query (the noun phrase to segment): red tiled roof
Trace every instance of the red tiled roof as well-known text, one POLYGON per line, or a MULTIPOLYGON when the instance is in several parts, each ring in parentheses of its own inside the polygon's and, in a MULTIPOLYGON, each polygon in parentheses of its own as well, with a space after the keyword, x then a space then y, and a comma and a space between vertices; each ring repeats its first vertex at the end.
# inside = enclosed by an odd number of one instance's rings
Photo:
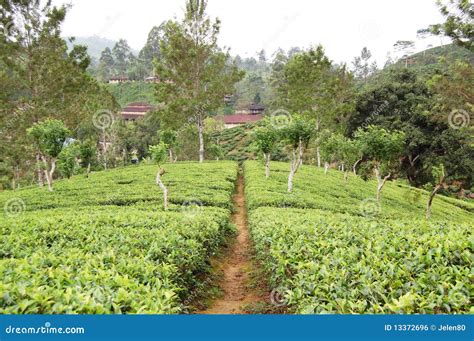
POLYGON ((125 107, 122 110, 122 114, 127 113, 145 113, 152 110, 153 108, 150 104, 141 102, 133 102, 135 103, 130 103, 125 107))
POLYGON ((241 124, 251 122, 255 122, 261 120, 263 117, 263 115, 253 115, 239 114, 235 114, 233 115, 229 115, 221 116, 220 119, 226 124, 241 124))

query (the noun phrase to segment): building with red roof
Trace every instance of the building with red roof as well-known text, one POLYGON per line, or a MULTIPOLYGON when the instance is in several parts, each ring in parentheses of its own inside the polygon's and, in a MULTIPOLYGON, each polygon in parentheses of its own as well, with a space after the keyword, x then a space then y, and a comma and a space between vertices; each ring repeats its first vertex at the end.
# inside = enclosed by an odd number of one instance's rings
POLYGON ((146 114, 147 113, 153 110, 153 106, 148 103, 144 102, 135 102, 127 104, 122 110, 121 113, 122 118, 127 121, 134 121, 140 118, 143 118, 146 114))

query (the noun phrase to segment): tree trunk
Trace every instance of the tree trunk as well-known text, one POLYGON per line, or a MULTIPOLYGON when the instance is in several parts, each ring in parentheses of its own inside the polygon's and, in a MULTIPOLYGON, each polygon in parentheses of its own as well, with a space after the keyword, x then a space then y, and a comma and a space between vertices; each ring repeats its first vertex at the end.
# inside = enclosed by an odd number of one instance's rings
POLYGON ((170 163, 173 163, 174 161, 173 153, 172 149, 169 149, 169 157, 170 163))
POLYGON ((357 160, 354 164, 352 168, 353 170, 354 175, 357 175, 356 170, 357 165, 362 161, 362 159, 358 159, 360 160, 357 160))
POLYGON ((348 181, 348 177, 349 171, 347 170, 345 171, 344 172, 344 182, 347 183, 348 181))
MULTIPOLYGON (((321 156, 319 142, 319 136, 318 138, 316 151, 317 157, 317 162, 318 168, 321 168, 321 156)), ((321 118, 317 117, 316 122, 316 131, 319 132, 320 128, 320 119, 321 118)))
POLYGON ((203 127, 203 122, 201 117, 198 117, 197 121, 199 140, 199 161, 201 164, 204 160, 204 146, 203 127))
POLYGON ((265 174, 266 178, 269 178, 270 174, 270 161, 271 155, 268 153, 264 153, 265 165, 265 174))
POLYGON ((162 168, 160 168, 157 173, 156 178, 156 184, 160 187, 163 192, 164 206, 164 210, 167 210, 168 208, 168 190, 166 186, 163 183, 161 179, 161 177, 165 172, 166 171, 162 168))
POLYGON ((104 128, 102 131, 102 148, 103 160, 104 170, 107 170, 107 146, 105 130, 104 128))
POLYGON ((378 166, 374 168, 374 171, 377 179, 378 185, 377 187, 376 198, 379 203, 381 199, 381 192, 387 180, 390 178, 391 174, 392 173, 390 173, 382 179, 378 166))
POLYGON ((426 219, 429 220, 431 216, 431 208, 433 200, 438 191, 441 189, 442 185, 440 184, 438 184, 431 193, 428 200, 426 210, 426 219))
POLYGON ((319 169, 321 166, 321 157, 320 148, 318 145, 316 149, 317 159, 317 163, 319 169))
POLYGON ((36 155, 37 170, 38 182, 39 187, 43 187, 44 185, 44 178, 43 176, 44 174, 41 168, 42 158, 40 154, 38 152, 36 155))
POLYGON ((290 173, 288 179, 288 192, 292 192, 293 188, 293 179, 295 175, 302 163, 303 149, 302 141, 300 139, 299 144, 297 150, 293 150, 292 155, 292 159, 290 162, 290 173))
POLYGON ((86 173, 86 177, 89 178, 89 177, 91 166, 90 162, 88 162, 86 173))
POLYGON ((324 174, 327 174, 328 172, 329 167, 329 163, 327 162, 325 162, 324 165, 324 174))
POLYGON ((343 162, 341 165, 341 171, 345 172, 345 167, 343 162))

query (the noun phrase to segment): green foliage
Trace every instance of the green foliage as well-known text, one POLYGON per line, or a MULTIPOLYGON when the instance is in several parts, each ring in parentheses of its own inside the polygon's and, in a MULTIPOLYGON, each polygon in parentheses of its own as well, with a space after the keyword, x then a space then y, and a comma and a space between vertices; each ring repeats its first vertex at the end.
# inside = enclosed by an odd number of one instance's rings
POLYGON ((160 165, 166 160, 167 155, 168 145, 166 145, 163 141, 157 145, 153 145, 149 146, 149 153, 152 160, 154 162, 160 165))
POLYGON ((291 119, 288 125, 284 126, 279 131, 283 141, 284 141, 290 146, 295 149, 301 144, 305 147, 307 147, 310 141, 314 137, 315 131, 315 124, 313 120, 309 120, 298 114, 294 114, 291 119))
POLYGON ((80 154, 80 147, 81 146, 74 142, 66 146, 62 150, 58 156, 58 169, 63 177, 69 178, 73 175, 77 173, 79 167, 78 162, 78 158, 80 154))
POLYGON ((452 223, 430 223, 420 220, 373 220, 325 211, 261 207, 253 211, 250 216, 251 231, 258 256, 270 277, 271 285, 280 290, 290 311, 297 313, 379 314, 402 313, 406 314, 419 313, 431 314, 448 313, 470 313, 470 270, 473 265, 469 237, 472 226, 452 223))
POLYGON ((156 170, 156 166, 129 167, 94 173, 89 178, 73 177, 68 181, 57 181, 56 192, 48 193, 32 187, 12 192, 0 192, 1 205, 11 198, 21 198, 25 203, 26 211, 15 217, 0 215, 0 225, 4 239, 0 254, 1 293, 0 312, 16 314, 49 314, 157 313, 163 314, 186 312, 193 289, 202 284, 202 275, 209 270, 209 257, 217 252, 219 246, 232 229, 229 219, 232 195, 237 174, 236 164, 231 162, 197 164, 193 163, 171 164, 167 166, 171 171, 162 179, 172 191, 170 210, 162 211, 162 194, 148 183, 156 170), (191 209, 184 204, 192 201, 200 202, 203 206, 191 209))
POLYGON ((277 130, 273 128, 270 122, 266 122, 265 126, 255 128, 253 131, 253 135, 254 143, 258 151, 265 154, 271 154, 274 150, 279 140, 279 134, 277 130))
MULTIPOLYGON (((294 190, 290 195, 286 191, 288 168, 288 163, 276 162, 272 163, 273 174, 269 179, 264 179, 264 166, 255 161, 244 162, 247 206, 251 210, 262 206, 275 207, 286 207, 312 209, 320 209, 333 212, 350 214, 356 216, 363 216, 364 212, 360 208, 363 201, 368 198, 372 198, 377 185, 375 180, 366 181, 355 175, 349 173, 349 181, 346 187, 341 186, 342 172, 335 170, 331 170, 325 175, 323 169, 312 166, 302 165, 295 178, 294 190)), ((392 181, 386 183, 381 204, 381 209, 377 216, 386 219, 420 219, 424 216, 426 203, 430 193, 426 191, 412 187, 398 181, 392 181)), ((443 222, 447 221, 467 224, 471 222, 474 211, 474 204, 469 202, 443 196, 439 196, 437 201, 433 202, 433 221, 443 222)))
POLYGON ((94 161, 96 157, 97 152, 97 148, 95 142, 88 140, 90 141, 84 141, 80 143, 79 148, 79 156, 81 160, 83 166, 86 167, 94 161))
POLYGON ((435 208, 432 221, 428 222, 423 219, 426 201, 430 193, 398 183, 387 183, 383 206, 377 216, 366 216, 361 208, 365 199, 370 198, 376 185, 374 181, 364 181, 356 176, 350 175, 351 181, 341 189, 341 171, 330 171, 326 176, 321 169, 302 165, 292 194, 286 192, 287 165, 275 161, 273 165, 273 176, 268 179, 263 178, 264 167, 253 161, 244 163, 247 205, 250 210, 249 219, 251 235, 256 249, 256 255, 269 278, 269 285, 283 296, 282 300, 289 312, 300 313, 387 313, 470 313, 470 272, 473 265, 470 251, 473 204, 441 196, 434 204, 435 208))
POLYGON ((390 132, 380 127, 370 125, 365 129, 360 129, 356 132, 355 136, 358 141, 360 141, 362 153, 373 161, 377 163, 390 162, 399 157, 403 150, 405 141, 405 134, 400 131, 390 132))
POLYGON ((70 132, 65 126, 63 122, 58 120, 52 119, 47 119, 47 120, 37 123, 27 130, 29 135, 34 141, 38 149, 45 155, 55 158, 59 155, 67 138, 70 136, 70 132))

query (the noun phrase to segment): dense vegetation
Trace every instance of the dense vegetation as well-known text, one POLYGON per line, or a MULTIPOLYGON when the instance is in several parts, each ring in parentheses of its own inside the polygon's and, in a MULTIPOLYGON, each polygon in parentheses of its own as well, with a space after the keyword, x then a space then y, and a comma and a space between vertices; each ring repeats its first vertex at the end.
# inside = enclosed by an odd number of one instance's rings
POLYGON ((191 291, 199 286, 199 277, 209 269, 208 257, 216 252, 223 239, 232 229, 229 219, 230 201, 237 172, 236 164, 231 162, 165 165, 168 172, 162 179, 169 187, 171 204, 168 211, 162 211, 162 195, 153 182, 156 166, 138 166, 91 174, 89 180, 81 176, 58 182, 53 193, 27 188, 16 192, 2 193, 0 201, 7 214, 0 217, 2 244, 0 251, 1 292, 0 309, 1 313, 174 313, 186 311, 191 291))
POLYGON ((295 313, 468 313, 470 308, 470 288, 469 275, 472 264, 471 249, 474 205, 453 199, 438 198, 433 205, 433 219, 428 223, 424 218, 424 205, 429 193, 398 183, 388 184, 380 206, 374 200, 376 181, 366 181, 351 175, 347 184, 343 185, 343 173, 338 171, 325 172, 310 166, 304 166, 296 176, 294 191, 289 195, 286 190, 287 164, 272 162, 272 174, 269 179, 264 177, 264 166, 256 162, 245 162, 246 195, 250 212, 250 230, 255 244, 257 255, 270 277, 270 284, 282 297, 279 303, 295 313))

